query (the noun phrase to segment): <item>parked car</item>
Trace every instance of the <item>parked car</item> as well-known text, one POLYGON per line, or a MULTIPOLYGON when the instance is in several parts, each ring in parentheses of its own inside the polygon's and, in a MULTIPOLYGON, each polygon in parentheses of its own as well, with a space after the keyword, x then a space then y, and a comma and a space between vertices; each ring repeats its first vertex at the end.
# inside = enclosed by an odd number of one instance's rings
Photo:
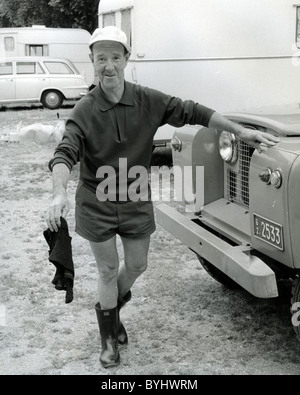
POLYGON ((217 281, 230 288, 241 287, 258 298, 274 298, 279 296, 279 280, 291 280, 291 303, 292 323, 297 337, 300 342, 300 245, 299 241, 300 225, 299 203, 300 189, 299 177, 300 171, 300 110, 295 108, 294 113, 258 114, 237 113, 226 115, 233 121, 253 129, 270 133, 280 137, 280 143, 259 153, 247 144, 228 133, 207 128, 195 128, 188 126, 176 130, 172 143, 173 162, 177 169, 174 175, 175 195, 179 197, 176 209, 164 203, 157 206, 157 222, 193 251, 206 271, 217 281), (184 171, 191 167, 191 177, 187 181, 184 171), (187 195, 184 186, 193 187, 193 194, 187 195), (205 172, 196 171, 202 167, 205 172))
POLYGON ((19 57, 15 58, 10 58, 0 59, 0 105, 7 104, 34 103, 41 102, 44 107, 51 109, 56 109, 60 107, 64 100, 78 100, 88 92, 88 86, 84 78, 79 72, 70 60, 61 58, 41 57, 19 57))

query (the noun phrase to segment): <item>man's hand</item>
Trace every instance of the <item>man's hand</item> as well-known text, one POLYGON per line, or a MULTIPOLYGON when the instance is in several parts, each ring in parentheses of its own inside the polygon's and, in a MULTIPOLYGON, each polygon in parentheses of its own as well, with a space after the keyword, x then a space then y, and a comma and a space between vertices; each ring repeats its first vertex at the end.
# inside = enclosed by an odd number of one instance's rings
POLYGON ((260 154, 262 151, 261 144, 263 144, 267 146, 267 147, 271 147, 277 144, 280 140, 279 138, 265 132, 261 132, 257 130, 248 129, 246 128, 242 128, 238 134, 237 134, 239 138, 251 146, 257 149, 260 154))
POLYGON ((55 195, 50 206, 48 210, 47 219, 46 219, 48 227, 52 232, 58 232, 58 227, 59 229, 61 225, 60 221, 60 217, 66 218, 67 215, 69 211, 69 203, 66 192, 60 192, 59 194, 55 195))
POLYGON ((70 174, 70 171, 66 165, 62 163, 59 163, 54 166, 52 171, 53 175, 53 199, 48 211, 46 220, 49 230, 57 232, 59 227, 61 226, 60 219, 61 215, 64 219, 69 211, 69 204, 67 196, 67 185, 70 174))
POLYGON ((230 120, 216 112, 211 116, 208 127, 222 131, 226 131, 235 134, 239 138, 251 146, 257 149, 260 154, 262 151, 260 144, 263 144, 270 148, 280 142, 280 139, 268 133, 246 128, 241 125, 230 120))
POLYGON ((47 217, 46 221, 49 229, 53 231, 57 232, 59 227, 61 226, 60 218, 61 216, 65 218, 69 210, 69 203, 66 192, 60 192, 59 194, 55 195, 51 204, 48 210, 47 217))

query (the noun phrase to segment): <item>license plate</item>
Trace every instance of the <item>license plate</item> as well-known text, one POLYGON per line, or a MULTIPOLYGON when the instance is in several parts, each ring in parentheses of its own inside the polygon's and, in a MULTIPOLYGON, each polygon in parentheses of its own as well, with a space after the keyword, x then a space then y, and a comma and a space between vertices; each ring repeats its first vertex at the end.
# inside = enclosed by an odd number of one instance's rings
POLYGON ((258 238, 271 245, 281 250, 284 250, 283 233, 283 229, 282 225, 276 223, 260 216, 254 214, 254 235, 258 238))

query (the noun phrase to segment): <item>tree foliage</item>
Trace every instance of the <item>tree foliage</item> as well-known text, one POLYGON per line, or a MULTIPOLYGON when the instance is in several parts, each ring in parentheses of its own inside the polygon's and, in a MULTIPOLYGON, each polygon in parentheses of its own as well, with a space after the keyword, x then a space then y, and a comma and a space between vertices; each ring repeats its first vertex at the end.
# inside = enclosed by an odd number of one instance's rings
POLYGON ((0 0, 0 27, 23 27, 35 25, 44 25, 48 27, 75 28, 82 28, 88 30, 91 34, 98 25, 97 16, 99 0, 21 0, 0 0))

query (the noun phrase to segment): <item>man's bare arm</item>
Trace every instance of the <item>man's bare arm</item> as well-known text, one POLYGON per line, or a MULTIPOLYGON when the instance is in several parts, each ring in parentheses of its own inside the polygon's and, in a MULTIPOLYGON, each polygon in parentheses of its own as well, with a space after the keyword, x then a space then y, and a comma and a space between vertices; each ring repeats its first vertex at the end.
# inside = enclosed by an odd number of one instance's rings
POLYGON ((262 151, 260 144, 264 144, 269 147, 273 146, 280 141, 278 138, 268 133, 257 130, 248 129, 238 124, 231 121, 225 117, 215 112, 211 117, 209 123, 208 127, 215 129, 229 132, 233 133, 242 140, 258 150, 258 153, 262 151))
POLYGON ((53 199, 48 211, 47 220, 47 224, 50 230, 57 232, 59 227, 61 226, 60 217, 66 217, 69 210, 69 204, 67 196, 67 186, 70 175, 70 170, 64 163, 59 163, 54 166, 52 171, 53 181, 53 199))

